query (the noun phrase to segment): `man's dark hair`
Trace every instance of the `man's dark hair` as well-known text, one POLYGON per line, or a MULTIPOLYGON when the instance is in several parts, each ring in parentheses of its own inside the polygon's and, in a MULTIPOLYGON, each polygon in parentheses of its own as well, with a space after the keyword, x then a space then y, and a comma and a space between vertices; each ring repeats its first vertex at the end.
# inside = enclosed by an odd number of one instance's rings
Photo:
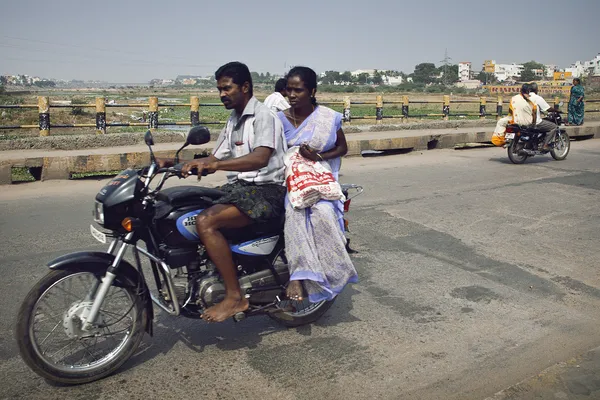
POLYGON ((233 61, 235 62, 230 62, 220 67, 215 73, 215 79, 218 80, 224 77, 228 77, 232 79, 233 83, 242 86, 245 82, 249 82, 249 92, 250 96, 253 96, 253 84, 251 75, 249 70, 247 66, 241 62, 233 61))
MULTIPOLYGON (((306 88, 310 91, 317 88, 317 76, 314 70, 310 68, 302 66, 298 66, 291 69, 285 78, 289 78, 295 76, 299 77, 303 81, 306 88)), ((311 96, 311 100, 314 105, 316 105, 316 98, 311 96)))
POLYGON ((573 83, 574 85, 576 81, 578 83, 576 84, 581 84, 581 80, 579 78, 575 78, 573 79, 573 83))
POLYGON ((275 91, 277 92, 281 92, 286 89, 287 84, 287 80, 285 78, 282 78, 278 79, 275 85, 275 91))
POLYGON ((529 94, 529 93, 531 89, 531 85, 527 83, 526 83, 522 85, 521 89, 521 93, 529 94))
POLYGON ((533 92, 537 94, 538 92, 538 87, 537 83, 533 82, 535 83, 528 84, 530 85, 530 92, 533 92))

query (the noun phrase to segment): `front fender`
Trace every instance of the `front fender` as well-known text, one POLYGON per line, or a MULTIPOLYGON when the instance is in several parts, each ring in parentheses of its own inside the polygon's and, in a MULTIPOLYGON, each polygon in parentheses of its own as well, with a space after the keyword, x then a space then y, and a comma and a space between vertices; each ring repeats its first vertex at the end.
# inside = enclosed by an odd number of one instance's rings
MULTIPOLYGON (((95 252, 85 251, 67 254, 50 261, 47 265, 49 269, 54 269, 71 270, 69 269, 88 271, 96 275, 99 279, 103 277, 108 267, 113 263, 115 256, 105 252, 95 252)), ((146 331, 152 336, 153 307, 148 286, 136 268, 126 261, 122 259, 116 271, 115 285, 121 287, 140 287, 142 290, 142 298, 147 310, 146 331)))

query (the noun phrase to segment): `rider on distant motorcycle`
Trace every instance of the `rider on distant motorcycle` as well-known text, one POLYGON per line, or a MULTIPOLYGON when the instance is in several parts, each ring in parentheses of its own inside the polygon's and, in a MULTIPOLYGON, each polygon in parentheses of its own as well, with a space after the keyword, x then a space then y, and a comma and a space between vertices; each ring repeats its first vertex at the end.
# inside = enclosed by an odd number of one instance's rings
POLYGON ((538 93, 538 87, 537 83, 530 83, 529 99, 537 105, 537 113, 536 115, 537 123, 535 127, 538 131, 547 133, 544 142, 542 149, 544 151, 549 151, 550 149, 549 145, 554 138, 558 128, 556 124, 547 120, 542 119, 541 116, 540 111, 545 113, 550 112, 559 112, 558 110, 550 106, 538 93))
POLYGON ((537 121, 537 104, 530 99, 530 92, 531 88, 530 84, 523 84, 521 88, 520 94, 513 96, 510 101, 509 106, 509 115, 498 120, 492 139, 492 142, 498 146, 505 144, 504 135, 508 124, 517 124, 523 126, 535 125, 537 121))

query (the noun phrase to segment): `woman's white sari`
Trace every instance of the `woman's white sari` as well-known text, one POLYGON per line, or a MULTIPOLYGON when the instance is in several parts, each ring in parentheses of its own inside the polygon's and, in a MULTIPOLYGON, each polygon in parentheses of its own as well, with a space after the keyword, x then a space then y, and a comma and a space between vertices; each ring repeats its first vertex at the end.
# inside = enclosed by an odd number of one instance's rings
MULTIPOLYGON (((343 201, 333 201, 321 200, 311 207, 300 210, 294 209, 286 198, 285 248, 290 270, 290 280, 302 280, 310 302, 332 299, 343 290, 347 283, 353 283, 358 281, 357 273, 345 248, 346 242, 343 219, 343 201)), ((290 123, 282 112, 278 113, 283 124, 289 148, 305 143, 320 152, 328 151, 335 146, 338 131, 341 127, 341 114, 322 106, 317 106, 311 115, 297 128, 290 123)), ((328 163, 336 180, 338 179, 341 162, 340 158, 324 161, 328 163)))

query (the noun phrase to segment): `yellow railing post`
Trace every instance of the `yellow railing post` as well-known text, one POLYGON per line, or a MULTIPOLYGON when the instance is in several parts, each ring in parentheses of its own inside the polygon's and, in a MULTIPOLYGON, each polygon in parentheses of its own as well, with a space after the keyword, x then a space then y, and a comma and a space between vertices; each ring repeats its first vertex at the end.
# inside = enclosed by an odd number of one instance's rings
POLYGON ((39 96, 38 97, 39 124, 40 136, 48 136, 50 133, 50 124, 49 101, 49 97, 39 96))
POLYGON ((345 122, 350 123, 351 121, 351 101, 350 96, 345 96, 344 98, 344 102, 343 119, 345 122))
POLYGON ((149 111, 148 126, 151 131, 154 131, 158 126, 158 98, 156 97, 150 97, 149 100, 149 111))
POLYGON ((480 97, 480 101, 479 114, 480 119, 485 119, 486 117, 486 98, 484 97, 480 97))
POLYGON ((498 96, 497 105, 497 119, 498 119, 502 118, 503 106, 503 99, 501 95, 498 96))
POLYGON ((96 134, 106 134, 106 116, 105 97, 96 97, 96 134))
POLYGON ((449 119, 450 109, 450 96, 448 95, 444 95, 443 98, 443 111, 442 109, 443 116, 443 120, 447 120, 449 119))
POLYGON ((191 96, 190 101, 191 106, 190 111, 190 121, 192 126, 200 125, 199 124, 199 109, 200 105, 199 98, 198 96, 191 96))
POLYGON ((403 95, 402 112, 403 119, 405 119, 405 121, 408 121, 409 113, 409 98, 406 94, 404 97, 403 95))
POLYGON ((376 100, 376 124, 381 124, 383 119, 383 99, 382 95, 377 95, 376 100))

